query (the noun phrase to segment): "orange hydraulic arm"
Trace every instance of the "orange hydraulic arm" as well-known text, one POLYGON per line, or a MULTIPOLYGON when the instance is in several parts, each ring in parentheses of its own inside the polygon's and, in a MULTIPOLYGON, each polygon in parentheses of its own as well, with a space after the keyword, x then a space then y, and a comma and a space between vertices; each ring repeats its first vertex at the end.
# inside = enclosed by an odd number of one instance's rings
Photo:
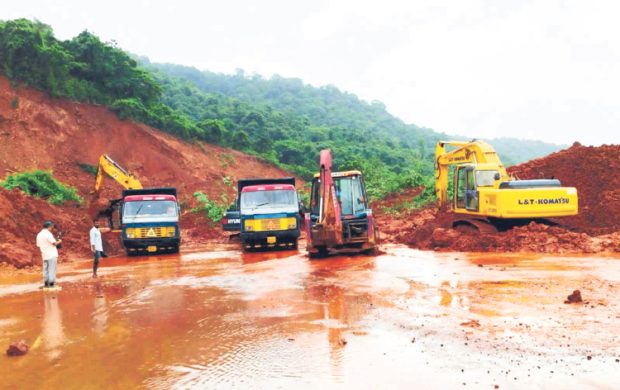
POLYGON ((483 141, 474 140, 469 142, 463 141, 439 141, 436 146, 436 150, 435 154, 436 160, 436 194, 439 208, 444 208, 447 203, 448 175, 448 169, 450 165, 466 163, 482 163, 496 166, 500 174, 500 179, 506 180, 510 179, 498 155, 491 145, 483 141), (456 150, 446 151, 446 146, 455 146, 456 150))
POLYGON ((336 195, 336 191, 332 175, 332 159, 331 150, 325 149, 320 152, 320 166, 319 209, 319 218, 313 230, 313 240, 321 245, 341 245, 343 242, 342 231, 341 209, 336 195))

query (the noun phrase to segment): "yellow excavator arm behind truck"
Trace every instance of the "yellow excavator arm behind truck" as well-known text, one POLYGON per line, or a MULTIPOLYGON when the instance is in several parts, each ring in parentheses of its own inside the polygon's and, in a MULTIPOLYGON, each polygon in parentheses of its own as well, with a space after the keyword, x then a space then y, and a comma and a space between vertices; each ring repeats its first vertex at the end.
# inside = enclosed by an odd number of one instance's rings
POLYGON ((139 180, 129 173, 106 154, 105 154, 100 157, 98 167, 95 185, 95 193, 99 193, 103 180, 104 173, 112 178, 126 189, 142 189, 143 187, 139 180))

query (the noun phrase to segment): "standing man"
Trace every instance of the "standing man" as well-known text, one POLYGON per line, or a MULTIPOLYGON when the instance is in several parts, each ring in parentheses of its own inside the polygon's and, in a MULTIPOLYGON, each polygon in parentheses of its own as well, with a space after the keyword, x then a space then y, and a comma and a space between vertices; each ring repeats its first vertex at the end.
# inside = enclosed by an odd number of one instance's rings
POLYGON ((39 248, 41 252, 43 263, 43 271, 44 287, 54 287, 55 283, 58 255, 57 245, 59 245, 62 240, 56 240, 51 231, 54 225, 53 222, 48 220, 44 222, 42 230, 38 234, 36 238, 36 244, 39 248))
POLYGON ((99 223, 96 219, 93 222, 93 227, 90 231, 90 240, 91 250, 94 255, 93 274, 92 278, 97 278, 97 271, 99 260, 102 255, 103 251, 101 233, 99 229, 99 223))

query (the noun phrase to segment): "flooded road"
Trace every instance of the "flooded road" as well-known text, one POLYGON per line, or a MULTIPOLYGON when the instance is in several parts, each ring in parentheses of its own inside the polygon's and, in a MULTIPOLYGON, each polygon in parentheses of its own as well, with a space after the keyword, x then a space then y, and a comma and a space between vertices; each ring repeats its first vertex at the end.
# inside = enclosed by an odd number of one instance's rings
POLYGON ((0 277, 0 346, 6 348, 10 342, 24 338, 31 347, 29 354, 18 358, 0 357, 0 387, 41 388, 187 388, 338 388, 351 387, 368 388, 459 387, 490 388, 554 388, 579 387, 616 388, 620 382, 620 257, 557 257, 517 254, 471 254, 423 252, 396 245, 384 247, 385 253, 377 257, 342 256, 310 261, 303 252, 291 251, 245 254, 231 246, 174 256, 104 259, 98 280, 90 279, 90 262, 60 266, 60 293, 41 293, 38 273, 22 272, 0 277), (563 302, 574 289, 580 289, 586 304, 567 305, 563 302))

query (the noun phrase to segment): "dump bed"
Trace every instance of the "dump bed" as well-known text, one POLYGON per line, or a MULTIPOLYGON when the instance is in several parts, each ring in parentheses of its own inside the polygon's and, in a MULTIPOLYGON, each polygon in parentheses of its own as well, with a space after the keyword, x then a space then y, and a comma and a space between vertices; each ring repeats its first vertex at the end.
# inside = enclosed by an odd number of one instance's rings
POLYGON ((171 195, 177 198, 177 192, 176 188, 172 187, 158 187, 156 188, 149 188, 139 189, 123 190, 122 195, 123 199, 127 196, 134 195, 171 195))

